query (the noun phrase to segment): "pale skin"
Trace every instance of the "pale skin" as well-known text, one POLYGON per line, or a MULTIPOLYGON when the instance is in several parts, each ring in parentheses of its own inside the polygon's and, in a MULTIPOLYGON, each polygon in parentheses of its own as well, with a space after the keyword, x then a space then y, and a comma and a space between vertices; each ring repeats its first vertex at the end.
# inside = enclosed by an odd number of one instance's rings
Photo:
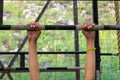
MULTIPOLYGON (((39 24, 35 22, 32 23, 30 23, 29 26, 37 29, 35 30, 37 31, 27 31, 28 38, 29 48, 29 64, 30 76, 30 80, 40 80, 39 74, 40 76, 39 69, 37 54, 37 40, 40 35, 41 32, 40 29, 38 29, 39 24)), ((95 60, 96 62, 95 57, 95 50, 91 50, 87 52, 86 57, 85 73, 85 80, 95 80, 95 60)), ((83 24, 82 28, 82 32, 86 38, 87 48, 87 49, 94 48, 95 48, 94 44, 95 38, 95 31, 88 31, 84 30, 87 28, 88 29, 93 27, 94 25, 94 24, 90 22, 87 22, 83 24)))
MULTIPOLYGON (((96 62, 95 57, 95 50, 91 50, 86 53, 86 58, 85 71, 85 80, 95 80, 95 60, 96 62)), ((95 25, 91 22, 87 22, 83 24, 82 28, 82 32, 84 35, 86 39, 87 47, 86 45, 87 49, 95 48, 94 42, 95 40, 95 31, 86 31, 85 29, 87 28, 88 29, 93 27, 95 25)))
POLYGON ((39 24, 35 22, 28 24, 30 27, 36 28, 36 30, 34 31, 27 31, 28 40, 29 48, 29 56, 28 54, 29 58, 29 64, 30 76, 30 80, 40 80, 40 76, 39 67, 37 53, 37 43, 38 37, 39 37, 41 32, 39 28, 38 29, 39 24))

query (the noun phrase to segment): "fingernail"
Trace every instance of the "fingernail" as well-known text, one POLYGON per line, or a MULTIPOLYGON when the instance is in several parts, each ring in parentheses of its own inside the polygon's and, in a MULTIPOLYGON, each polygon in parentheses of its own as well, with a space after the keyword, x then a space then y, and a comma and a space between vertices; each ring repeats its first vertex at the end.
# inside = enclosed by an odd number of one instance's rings
POLYGON ((33 27, 33 25, 30 25, 30 27, 33 27))

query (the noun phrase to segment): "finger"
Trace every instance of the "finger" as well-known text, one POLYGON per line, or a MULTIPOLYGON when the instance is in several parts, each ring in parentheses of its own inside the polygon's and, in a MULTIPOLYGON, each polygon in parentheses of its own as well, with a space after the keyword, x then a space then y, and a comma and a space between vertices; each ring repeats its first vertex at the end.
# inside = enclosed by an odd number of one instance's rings
POLYGON ((32 22, 28 24, 28 26, 32 25, 32 22))
POLYGON ((92 27, 96 27, 95 26, 94 22, 92 27))
POLYGON ((39 27, 39 23, 37 21, 36 26, 39 27))
POLYGON ((89 29, 90 29, 90 28, 89 24, 86 28, 89 29))
POLYGON ((89 24, 89 28, 95 27, 94 26, 95 24, 91 22, 89 24))
POLYGON ((33 22, 32 22, 28 24, 28 26, 33 27, 33 22))
POLYGON ((89 28, 92 28, 93 26, 94 25, 90 25, 89 28))
POLYGON ((40 26, 38 22, 36 22, 36 28, 35 26, 36 30, 38 30, 39 32, 40 28, 39 26, 40 26))
POLYGON ((39 27, 39 23, 38 22, 34 22, 32 27, 34 28, 38 28, 39 27))
POLYGON ((92 22, 87 22, 87 24, 88 26, 92 25, 92 22))
POLYGON ((96 23, 93 23, 93 27, 95 24, 96 23))
POLYGON ((38 21, 37 23, 36 21, 36 25, 39 25, 38 21))
POLYGON ((82 27, 82 29, 85 29, 87 26, 85 23, 82 27))
POLYGON ((34 28, 36 28, 36 26, 34 25, 31 26, 34 28))
POLYGON ((37 27, 36 22, 32 22, 30 26, 30 27, 35 28, 37 27))
POLYGON ((87 29, 85 28, 89 29, 92 28, 94 24, 91 22, 85 22, 82 27, 82 29, 87 29))
POLYGON ((36 26, 34 25, 30 25, 30 27, 34 28, 36 26))

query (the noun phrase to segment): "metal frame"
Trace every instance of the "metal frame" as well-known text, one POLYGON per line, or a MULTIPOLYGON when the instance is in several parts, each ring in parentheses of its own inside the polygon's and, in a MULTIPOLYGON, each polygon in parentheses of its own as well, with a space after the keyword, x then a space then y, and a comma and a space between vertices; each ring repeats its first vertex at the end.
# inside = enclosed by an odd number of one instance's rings
MULTIPOLYGON (((96 32, 95 36, 96 34, 95 38, 95 42, 96 52, 95 50, 96 56, 96 80, 101 80, 100 73, 100 60, 101 62, 100 55, 100 51, 99 38, 99 31, 96 31, 96 32)), ((99 24, 98 19, 98 1, 96 0, 94 1, 93 2, 93 22, 98 25, 99 24)))
MULTIPOLYGON (((75 49, 74 50, 76 51, 75 58, 75 65, 76 67, 80 67, 80 64, 79 61, 80 63, 79 54, 76 53, 79 51, 79 39, 78 34, 79 36, 78 31, 79 30, 75 30, 74 33, 74 44, 75 42, 74 46, 75 44, 75 49)), ((77 0, 75 1, 73 1, 73 12, 74 16, 73 14, 74 18, 74 24, 77 25, 78 25, 78 11, 77 0)), ((80 71, 78 69, 76 72, 76 80, 80 80, 80 71)))
MULTIPOLYGON (((41 30, 81 30, 82 28, 82 26, 78 25, 42 25, 37 27, 41 30)), ((36 28, 30 27, 27 25, 0 25, 0 30, 36 30, 36 28)), ((120 26, 118 25, 94 25, 94 27, 89 29, 86 28, 86 30, 120 30, 120 26)))
MULTIPOLYGON (((84 52, 79 52, 76 51, 72 52, 37 52, 37 54, 86 54, 86 52, 82 51, 84 52)), ((16 54, 21 55, 19 54, 27 55, 29 53, 27 52, 18 52, 20 53, 16 52, 0 52, 1 55, 11 55, 16 54)), ((119 53, 102 53, 99 55, 104 56, 118 56, 119 53)))
MULTIPOLYGON (((27 36, 26 36, 21 44, 18 49, 17 52, 0 52, 0 54, 4 55, 11 54, 11 55, 15 54, 11 60, 7 68, 6 69, 1 61, 0 62, 0 72, 2 72, 1 76, 0 74, 0 79, 2 79, 3 78, 5 74, 7 74, 10 80, 14 80, 13 79, 10 73, 13 72, 29 72, 29 68, 26 68, 25 65, 25 55, 29 53, 27 52, 20 52, 24 46, 24 44, 25 44, 27 40, 27 36), (11 68, 13 64, 18 57, 19 54, 20 56, 20 67, 15 68, 11 68)), ((79 43, 78 34, 78 30, 75 30, 74 28, 75 32, 74 30, 74 36, 75 50, 72 52, 38 52, 38 54, 75 54, 75 67, 56 67, 40 68, 41 73, 42 72, 64 72, 62 71, 67 72, 75 72, 76 74, 76 80, 80 80, 80 70, 84 70, 84 68, 80 68, 79 59, 80 61, 79 56, 80 54, 84 54, 87 52, 79 52, 79 43)), ((97 50, 96 51, 96 80, 100 80, 100 60, 101 62, 100 56, 118 56, 118 53, 113 54, 111 53, 100 53, 99 38, 99 31, 96 31, 96 35, 95 46, 97 50)), ((93 22, 97 24, 98 24, 98 5, 97 0, 93 0, 93 22)), ((77 6, 77 0, 73 1, 73 11, 74 21, 74 25, 77 25, 78 23, 78 14, 77 9, 78 11, 77 6)), ((45 11, 49 4, 51 0, 48 0, 40 13, 38 17, 35 21, 36 22, 38 22, 41 17, 45 11)), ((2 18, 3 16, 3 0, 0 0, 0 25, 3 26, 2 24, 3 22, 2 18)), ((51 25, 54 27, 55 27, 55 25, 51 25)), ((65 24, 64 26, 66 26, 65 24)), ((73 31, 73 27, 72 29, 73 31)))

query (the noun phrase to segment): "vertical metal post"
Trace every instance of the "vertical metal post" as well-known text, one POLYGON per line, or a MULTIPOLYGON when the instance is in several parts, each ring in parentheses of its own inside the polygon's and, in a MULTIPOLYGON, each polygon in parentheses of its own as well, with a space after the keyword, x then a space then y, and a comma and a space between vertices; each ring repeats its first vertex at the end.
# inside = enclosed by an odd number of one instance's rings
POLYGON ((25 68, 25 54, 20 54, 20 68, 25 68))
MULTIPOLYGON (((3 23, 3 0, 1 0, 0 3, 0 25, 4 24, 3 23)), ((0 66, 4 68, 4 66, 1 61, 0 59, 0 66)))
MULTIPOLYGON (((100 60, 101 62, 100 56, 100 52, 99 39, 99 31, 96 31, 95 44, 96 50, 95 54, 96 52, 96 80, 101 80, 100 77, 100 60)), ((93 22, 96 24, 98 24, 98 1, 97 0, 93 0, 93 22)))
MULTIPOLYGON (((74 13, 73 11, 74 15, 74 24, 77 25, 78 23, 78 13, 77 0, 73 0, 73 9, 74 13)), ((76 30, 74 31, 75 43, 75 51, 78 52, 79 50, 79 41, 78 34, 78 30, 76 30)), ((75 54, 75 66, 78 67, 80 66, 79 61, 79 54, 75 54)), ((78 69, 76 72, 76 80, 80 80, 80 71, 78 69)))
POLYGON ((0 25, 2 25, 3 21, 3 0, 0 0, 0 25))

